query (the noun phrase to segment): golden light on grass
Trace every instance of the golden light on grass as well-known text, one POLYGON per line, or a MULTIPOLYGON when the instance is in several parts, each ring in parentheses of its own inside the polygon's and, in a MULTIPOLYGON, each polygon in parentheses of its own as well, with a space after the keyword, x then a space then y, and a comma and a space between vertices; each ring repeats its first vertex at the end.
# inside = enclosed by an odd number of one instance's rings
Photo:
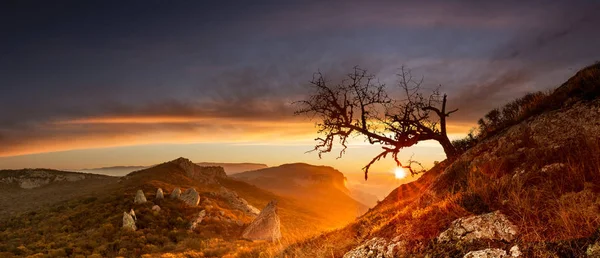
POLYGON ((407 174, 404 168, 400 167, 396 167, 394 170, 395 178, 398 179, 402 179, 406 177, 407 175, 407 174))

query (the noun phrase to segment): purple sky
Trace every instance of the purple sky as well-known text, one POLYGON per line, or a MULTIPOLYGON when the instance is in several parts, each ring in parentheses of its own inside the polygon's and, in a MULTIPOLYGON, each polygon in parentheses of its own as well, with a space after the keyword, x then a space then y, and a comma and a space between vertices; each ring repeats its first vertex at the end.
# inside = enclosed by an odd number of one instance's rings
MULTIPOLYGON (((303 88, 317 69, 334 79, 357 65, 367 69, 389 84, 394 84, 394 75, 400 66, 406 65, 425 78, 425 84, 432 87, 441 84, 450 97, 450 105, 461 109, 451 120, 460 134, 490 109, 530 91, 551 89, 563 82, 577 70, 600 59, 600 1, 492 1, 420 1, 275 1, 256 3, 219 1, 218 5, 187 1, 6 1, 0 4, 0 147, 0 168, 38 166, 68 167, 56 161, 56 151, 88 149, 137 145, 141 149, 147 144, 193 144, 253 142, 257 144, 256 150, 267 151, 268 146, 302 140, 310 149, 310 141, 315 135, 310 123, 293 116, 290 102, 303 98, 303 88), (185 117, 184 121, 171 121, 172 117, 185 117)), ((133 154, 115 160, 99 155, 80 157, 83 168, 101 161, 103 165, 131 164, 128 159, 147 164, 153 164, 164 160, 145 160, 133 154)), ((251 161, 244 153, 234 157, 222 155, 221 160, 251 161)), ((74 155, 72 151, 61 154, 66 160, 74 155)), ((169 156, 168 149, 158 159, 169 156)), ((276 158, 272 163, 287 162, 276 158)))

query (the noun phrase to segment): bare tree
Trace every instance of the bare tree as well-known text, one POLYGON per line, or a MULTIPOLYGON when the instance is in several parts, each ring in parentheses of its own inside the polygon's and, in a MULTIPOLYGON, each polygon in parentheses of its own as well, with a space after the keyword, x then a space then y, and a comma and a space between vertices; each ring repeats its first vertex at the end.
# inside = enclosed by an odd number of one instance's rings
POLYGON ((414 79, 410 71, 403 67, 398 75, 398 85, 402 92, 403 98, 395 99, 389 96, 385 85, 379 82, 373 75, 358 67, 354 67, 353 71, 338 84, 331 84, 320 71, 315 73, 310 84, 311 93, 307 99, 295 102, 299 107, 295 114, 305 114, 318 119, 316 124, 319 134, 324 135, 315 139, 317 143, 313 150, 318 152, 319 158, 324 153, 331 152, 336 138, 342 147, 338 158, 342 157, 346 150, 349 137, 355 135, 362 135, 371 144, 380 144, 383 151, 372 159, 364 168, 366 181, 368 177, 369 168, 377 161, 391 154, 398 166, 406 168, 413 174, 419 173, 412 168, 412 163, 419 164, 411 159, 406 165, 402 165, 398 158, 399 151, 403 148, 412 146, 421 141, 430 140, 438 141, 443 148, 447 158, 453 158, 457 155, 457 151, 447 136, 446 127, 446 118, 458 110, 446 111, 447 96, 440 94, 439 87, 431 91, 429 95, 423 95, 421 91, 422 77, 419 81, 414 79))

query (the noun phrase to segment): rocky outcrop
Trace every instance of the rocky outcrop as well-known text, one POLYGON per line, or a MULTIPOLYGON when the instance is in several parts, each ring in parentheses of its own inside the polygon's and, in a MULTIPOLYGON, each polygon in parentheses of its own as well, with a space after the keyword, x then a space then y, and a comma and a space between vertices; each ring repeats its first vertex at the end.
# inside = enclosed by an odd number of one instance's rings
POLYGON ((506 216, 498 211, 490 213, 474 216, 460 218, 452 222, 449 228, 438 236, 438 241, 442 242, 455 241, 459 242, 470 241, 477 239, 499 240, 510 241, 514 239, 518 232, 517 228, 514 224, 510 222, 506 216))
POLYGON ((497 248, 491 248, 480 250, 468 252, 463 258, 505 258, 522 257, 522 254, 518 247, 516 245, 512 247, 508 253, 504 250, 497 248))
POLYGON ((147 201, 143 191, 142 190, 138 190, 135 197, 134 202, 136 204, 142 204, 146 202, 147 201))
POLYGON ((206 215, 206 210, 201 210, 203 211, 199 212, 197 216, 192 221, 192 223, 190 227, 190 230, 193 230, 202 222, 206 215))
POLYGON ((184 171, 186 175, 204 184, 216 184, 218 178, 223 178, 227 177, 225 172, 223 168, 215 166, 203 167, 197 165, 188 159, 184 158, 179 158, 170 162, 170 163, 174 164, 180 167, 184 171))
POLYGON ((137 228, 135 224, 135 220, 134 219, 129 213, 125 212, 123 214, 123 224, 122 228, 126 230, 131 230, 135 231, 137 228))
POLYGON ((273 200, 265 207, 248 227, 244 230, 242 234, 242 238, 253 240, 263 240, 275 242, 281 238, 280 224, 280 220, 277 212, 277 201, 273 200))
POLYGON ((171 198, 175 199, 180 197, 181 193, 181 189, 177 187, 177 188, 174 189, 170 195, 171 198))
POLYGON ((158 188, 156 193, 156 197, 154 198, 159 199, 164 199, 164 194, 162 189, 160 188, 158 188))
POLYGON ((232 208, 240 210, 244 212, 249 215, 254 216, 258 215, 261 211, 255 207, 251 205, 244 199, 238 196, 236 192, 228 189, 224 187, 221 187, 219 194, 232 208))
POLYGON ((376 237, 367 241, 346 253, 342 258, 361 258, 365 257, 370 258, 391 258, 398 257, 402 252, 405 247, 406 243, 403 241, 395 240, 389 241, 384 238, 376 237))
POLYGON ((200 198, 199 193, 194 189, 196 188, 190 188, 180 195, 179 199, 180 199, 190 206, 197 206, 200 200, 200 198))

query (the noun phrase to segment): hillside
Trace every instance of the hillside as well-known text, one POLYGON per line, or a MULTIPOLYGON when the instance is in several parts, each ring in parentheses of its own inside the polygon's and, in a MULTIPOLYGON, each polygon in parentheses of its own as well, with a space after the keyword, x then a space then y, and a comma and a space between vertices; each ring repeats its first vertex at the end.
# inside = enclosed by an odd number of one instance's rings
POLYGON ((78 197, 91 196, 100 191, 103 191, 116 185, 118 178, 106 176, 62 171, 45 169, 24 169, 20 170, 0 170, 0 208, 0 218, 6 217, 52 205, 61 202, 78 197))
MULTIPOLYGON (((283 252, 288 256, 309 257, 507 257, 578 257, 587 256, 598 257, 600 249, 600 157, 600 62, 582 70, 554 91, 530 101, 514 101, 522 111, 510 119, 500 120, 494 130, 485 130, 471 147, 456 159, 442 162, 421 176, 418 180, 401 186, 393 191, 374 208, 346 227, 297 244, 283 252)), ((491 125, 488 119, 484 124, 491 125)))
MULTIPOLYGON (((274 256, 281 248, 339 225, 338 218, 324 212, 302 200, 281 196, 241 181, 229 178, 221 167, 201 167, 184 158, 180 158, 116 178, 92 175, 94 177, 112 179, 112 184, 97 187, 91 195, 64 196, 67 200, 6 218, 0 219, 0 257, 35 255, 53 257, 77 256, 112 257, 118 256, 137 257, 147 253, 161 256, 222 257, 243 257, 274 256), (248 228, 260 210, 275 199, 280 220, 281 239, 273 243, 240 239, 243 231, 248 228), (125 230, 125 216, 131 209, 135 215, 135 230, 125 230), (170 198, 177 188, 181 189, 181 198, 170 198), (187 193, 192 187, 198 192, 195 198, 187 193), (164 198, 159 197, 157 188, 164 190, 164 198), (135 203, 142 198, 145 202, 135 203), (142 192, 145 198, 139 197, 142 192)), ((46 170, 45 175, 52 178, 61 178, 64 172, 46 170)), ((11 176, 31 179, 31 175, 12 172, 11 176)), ((48 190, 45 195, 55 195, 62 192, 48 190)))
POLYGON ((234 178, 241 180, 284 196, 288 196, 299 199, 308 204, 333 217, 336 217, 339 222, 338 226, 342 226, 353 220, 367 210, 367 207, 353 199, 350 195, 350 191, 345 186, 346 180, 345 176, 337 170, 328 166, 318 166, 302 163, 294 163, 292 164, 285 164, 280 166, 246 172, 233 175, 234 178))

